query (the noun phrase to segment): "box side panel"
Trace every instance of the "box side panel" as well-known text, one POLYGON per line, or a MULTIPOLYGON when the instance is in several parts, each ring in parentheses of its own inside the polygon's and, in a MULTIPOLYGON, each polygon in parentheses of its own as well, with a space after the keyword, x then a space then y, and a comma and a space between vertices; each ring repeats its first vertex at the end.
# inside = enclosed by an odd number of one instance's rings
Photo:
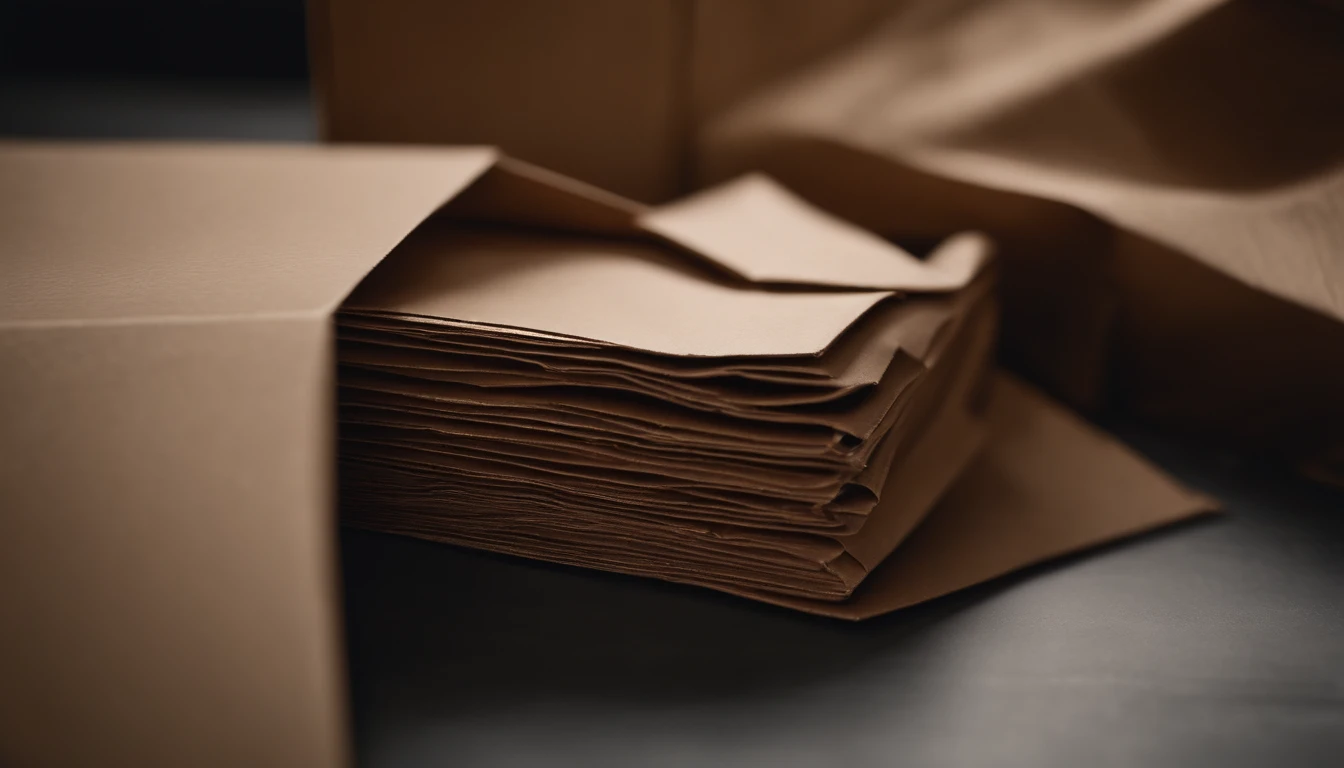
POLYGON ((0 607, 0 763, 7 765, 326 766, 345 762, 343 677, 335 599, 332 500, 332 356, 329 320, 224 322, 6 329, 0 337, 0 607))
POLYGON ((685 41, 685 6, 675 0, 632 2, 628 0, 468 0, 448 3, 431 0, 388 0, 376 4, 351 0, 326 0, 330 65, 325 70, 328 137, 338 141, 496 144, 515 156, 641 200, 666 199, 679 187, 677 154, 682 137, 679 88, 685 41))
POLYGON ((875 29, 888 16, 902 9, 902 3, 891 0, 738 0, 732 2, 697 0, 694 11, 692 34, 694 52, 690 65, 693 121, 699 125, 762 87, 816 62, 875 29))

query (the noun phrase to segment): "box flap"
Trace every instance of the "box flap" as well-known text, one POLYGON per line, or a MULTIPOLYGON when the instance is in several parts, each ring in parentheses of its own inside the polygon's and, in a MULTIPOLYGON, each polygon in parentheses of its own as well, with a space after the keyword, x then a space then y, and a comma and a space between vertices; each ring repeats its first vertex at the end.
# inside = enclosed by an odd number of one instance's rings
POLYGON ((329 312, 414 227, 494 164, 498 154, 489 148, 331 148, 294 145, 82 144, 0 142, 0 325, 187 317, 196 318, 329 312))
POLYGON ((444 213, 456 219, 592 234, 632 236, 639 232, 635 219, 646 210, 641 204, 568 177, 510 157, 501 157, 491 168, 452 201, 444 213))

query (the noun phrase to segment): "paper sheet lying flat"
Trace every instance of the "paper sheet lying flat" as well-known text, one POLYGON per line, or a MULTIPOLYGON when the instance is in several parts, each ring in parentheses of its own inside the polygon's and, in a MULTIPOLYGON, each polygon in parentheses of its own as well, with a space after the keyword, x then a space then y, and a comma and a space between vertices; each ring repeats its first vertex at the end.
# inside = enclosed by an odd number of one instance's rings
POLYGON ((984 450, 957 480, 919 529, 872 575, 848 602, 839 604, 816 601, 772 601, 812 613, 859 620, 923 602, 1056 557, 1215 511, 1216 501, 1186 489, 1129 448, 1010 375, 1000 373, 994 381, 986 414, 989 431, 984 450))
POLYGON ((649 246, 619 242, 518 236, 502 242, 497 238, 473 236, 451 228, 427 228, 417 233, 375 271, 346 302, 347 309, 367 309, 531 329, 666 354, 717 357, 737 355, 816 355, 889 292, 779 293, 745 290, 708 279, 649 246))

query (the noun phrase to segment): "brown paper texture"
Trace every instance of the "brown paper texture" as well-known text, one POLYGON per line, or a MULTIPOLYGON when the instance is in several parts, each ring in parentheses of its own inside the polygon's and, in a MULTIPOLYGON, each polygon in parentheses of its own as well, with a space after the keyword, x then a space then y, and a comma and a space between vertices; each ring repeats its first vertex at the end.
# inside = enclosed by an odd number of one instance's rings
POLYGON ((1017 366, 1078 403, 1117 402, 1158 423, 1296 457, 1337 452, 1344 421, 1344 358, 1332 352, 1344 346, 1344 264, 1337 256, 1344 244, 1344 108, 1337 96, 1344 69, 1339 39, 1344 17, 1325 3, 1175 0, 1081 6, 1068 0, 1012 0, 939 10, 940 3, 916 1, 893 5, 873 32, 749 94, 699 125, 698 154, 706 180, 763 168, 836 213, 888 235, 932 235, 949 227, 984 229, 1000 240, 1005 277, 1005 348, 1017 366))
POLYGON ((1071 0, 948 3, 936 0, 583 2, 558 13, 522 0, 476 0, 448 5, 420 0, 398 0, 370 10, 354 0, 319 0, 312 4, 314 68, 321 85, 327 136, 338 140, 499 143, 512 153, 649 202, 660 202, 753 171, 764 171, 831 213, 886 237, 933 240, 960 229, 986 231, 999 245, 1004 308, 1003 349, 1005 360, 1075 406, 1120 405, 1152 422, 1297 458, 1314 457, 1318 475, 1340 454, 1344 424, 1344 342, 1340 164, 1344 115, 1337 93, 1344 66, 1338 40, 1344 21, 1334 3, 1242 0, 1132 0, 1082 5, 1071 0))
MULTIPOLYGON (((3 751, 23 762, 97 763, 111 754, 134 764, 237 765, 260 753, 294 765, 339 763, 346 750, 332 552, 337 391, 333 312, 371 270, 447 202, 446 221, 489 209, 502 221, 585 232, 583 237, 652 238, 637 223, 648 209, 477 149, 379 149, 252 146, 0 144, 0 418, 0 495, 0 624, 24 630, 7 635, 0 664, 3 751)), ((386 448, 407 504, 453 500, 467 491, 551 515, 544 537, 482 517, 473 543, 593 566, 632 570, 683 552, 715 572, 719 588, 758 588, 838 599, 866 574, 860 546, 821 543, 801 523, 819 518, 811 503, 777 505, 733 480, 685 480, 672 491, 687 519, 652 539, 639 516, 668 508, 649 486, 576 505, 537 441, 525 444, 532 455, 425 450, 430 432, 386 448), (759 524, 797 524, 801 532, 775 531, 750 548, 729 525, 746 508, 759 524), (620 547, 590 547, 593 516, 619 513, 628 524, 606 527, 620 547), (426 477, 442 483, 435 495, 416 499, 426 477), (748 560, 758 572, 751 580, 731 579, 748 560), (826 561, 830 572, 798 568, 826 561), (530 479, 504 475, 523 466, 530 479)), ((781 345, 718 359, 661 356, 599 340, 419 318, 414 343, 456 351, 469 343, 497 350, 494 366, 541 351, 638 382, 664 376, 680 392, 723 377, 784 388, 873 387, 905 368, 879 365, 847 344, 844 328, 791 348, 781 345)), ((618 420, 606 411, 613 396, 563 403, 523 386, 497 399, 455 403, 455 429, 534 429, 539 422, 578 439, 612 431, 627 442, 674 435, 662 453, 701 473, 716 455, 748 455, 765 435, 791 463, 845 467, 856 447, 825 420, 729 428, 715 411, 654 408, 635 399, 618 420)), ((902 579, 904 600, 934 595, 1035 560, 1185 515, 1167 481, 1144 465, 1127 465, 1126 496, 1109 495, 1104 524, 1086 528, 1069 494, 1026 483, 1020 489, 1042 546, 1010 547, 953 575, 902 579)), ((959 308, 935 295, 899 298, 923 309, 884 321, 850 291, 836 294, 851 318, 877 320, 858 347, 898 348, 912 360, 978 360, 973 340, 993 331, 984 297, 959 308)), ((423 400, 451 382, 413 385, 375 370, 379 396, 361 404, 364 426, 385 428, 371 413, 433 417, 423 400)), ((961 413, 905 407, 878 420, 893 435, 956 434, 961 413)), ((377 339, 406 332, 406 322, 370 313, 354 330, 377 339)), ((832 531, 879 512, 841 493, 832 531)), ((1077 426, 1047 433, 1056 444, 1083 448, 1104 439, 1077 426)), ((609 472, 610 451, 593 448, 588 469, 609 472)), ((723 390, 714 396, 732 407, 767 407, 723 390)), ((873 445, 918 457, 921 440, 873 445)), ((947 368, 972 383, 985 377, 965 362, 947 368)), ((675 251, 697 270, 714 256, 675 251)), ((804 399, 790 406, 819 414, 826 401, 804 399)), ((693 574, 672 564, 651 575, 685 578, 693 574)), ((972 386, 965 413, 981 412, 983 399, 972 386)), ((1024 440, 1037 433, 1011 431, 989 440, 1024 440)), ((948 499, 980 497, 956 484, 948 499)), ((918 391, 960 391, 950 384, 918 391)))
POLYGON ((878 569, 849 602, 831 603, 764 599, 801 610, 839 618, 862 619, 906 607, 1078 549, 1209 512, 1216 503, 1183 488, 1118 441, 1085 422, 1019 380, 1000 373, 992 385, 986 416, 990 429, 985 449, 940 501, 925 523, 878 569))
MULTIPOLYGON (((683 582, 786 603, 846 601, 923 520, 985 443, 981 393, 996 324, 989 242, 973 233, 951 238, 922 259, 805 203, 768 178, 750 175, 680 201, 652 208, 609 201, 629 223, 597 237, 557 213, 522 212, 509 200, 509 184, 519 184, 533 204, 553 211, 582 210, 599 196, 558 178, 491 173, 489 196, 468 191, 399 246, 351 296, 338 316, 341 369, 342 502, 350 524, 559 562, 683 582)), ((1208 509, 1207 501, 1190 496, 1181 510, 1157 513, 1177 517, 1208 509)), ((1020 554, 1028 563, 1048 556, 1055 541, 1045 535, 1042 552, 1020 554)), ((1101 525, 1098 540, 1121 534, 1101 525)), ((1153 487, 1175 488, 1154 473, 1153 487)))

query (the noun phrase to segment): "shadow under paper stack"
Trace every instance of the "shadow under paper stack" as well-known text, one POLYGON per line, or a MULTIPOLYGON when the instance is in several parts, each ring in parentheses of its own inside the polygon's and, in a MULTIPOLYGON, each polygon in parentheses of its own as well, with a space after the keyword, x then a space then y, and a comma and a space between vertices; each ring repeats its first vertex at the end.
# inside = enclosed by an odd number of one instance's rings
POLYGON ((338 313, 341 505, 349 524, 545 560, 693 584, 816 612, 831 613, 915 530, 985 443, 997 309, 989 241, 970 233, 950 237, 923 261, 887 242, 811 208, 764 177, 748 177, 663 208, 646 209, 520 164, 504 163, 482 186, 422 225, 363 282, 338 313), (542 204, 520 217, 517 199, 542 204))

